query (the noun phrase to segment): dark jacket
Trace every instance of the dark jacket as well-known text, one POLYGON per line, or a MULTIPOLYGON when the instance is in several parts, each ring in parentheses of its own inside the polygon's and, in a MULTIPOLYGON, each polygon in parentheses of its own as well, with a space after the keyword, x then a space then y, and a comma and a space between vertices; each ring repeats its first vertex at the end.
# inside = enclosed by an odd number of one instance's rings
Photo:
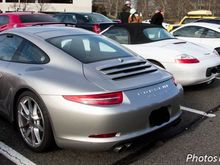
POLYGON ((128 19, 130 15, 130 10, 131 8, 125 5, 124 5, 122 9, 122 11, 119 15, 118 17, 121 21, 123 23, 128 23, 128 19))
POLYGON ((120 19, 122 23, 128 23, 128 19, 130 15, 130 13, 128 12, 124 11, 120 13, 119 18, 120 19))
POLYGON ((162 14, 160 13, 162 12, 157 12, 159 13, 155 13, 151 19, 150 23, 153 24, 157 25, 161 25, 162 27, 162 23, 164 19, 162 14))

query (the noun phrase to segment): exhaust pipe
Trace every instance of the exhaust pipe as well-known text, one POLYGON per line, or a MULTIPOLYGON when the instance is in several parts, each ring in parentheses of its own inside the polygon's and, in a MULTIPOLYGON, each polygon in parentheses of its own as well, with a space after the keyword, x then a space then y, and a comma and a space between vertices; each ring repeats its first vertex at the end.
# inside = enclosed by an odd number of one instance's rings
POLYGON ((129 148, 132 144, 131 143, 128 143, 124 144, 114 147, 113 151, 117 153, 123 152, 124 151, 129 148))

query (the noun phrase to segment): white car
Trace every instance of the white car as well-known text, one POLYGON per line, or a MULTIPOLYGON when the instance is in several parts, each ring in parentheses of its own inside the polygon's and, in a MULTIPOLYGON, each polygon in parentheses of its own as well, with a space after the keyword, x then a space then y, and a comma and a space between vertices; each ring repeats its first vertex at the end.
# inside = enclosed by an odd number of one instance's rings
POLYGON ((171 34, 180 39, 181 39, 195 43, 199 44, 203 44, 210 47, 211 48, 215 49, 220 55, 220 25, 218 24, 208 23, 200 22, 196 22, 194 23, 190 23, 180 27, 172 31, 171 34))
POLYGON ((220 72, 220 57, 217 52, 213 49, 208 48, 200 46, 196 44, 178 39, 174 37, 164 29, 159 26, 147 24, 118 24, 110 27, 100 33, 122 44, 134 52, 155 64, 165 69, 174 75, 176 81, 184 86, 200 84, 213 82, 216 77, 220 72))

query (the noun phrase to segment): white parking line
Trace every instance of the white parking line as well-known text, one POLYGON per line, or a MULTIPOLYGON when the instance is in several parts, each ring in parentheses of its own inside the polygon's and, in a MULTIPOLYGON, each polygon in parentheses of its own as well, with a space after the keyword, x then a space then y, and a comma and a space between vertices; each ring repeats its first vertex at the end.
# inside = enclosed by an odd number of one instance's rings
POLYGON ((180 106, 180 109, 186 111, 193 113, 194 113, 204 116, 211 118, 216 117, 216 115, 215 114, 207 113, 206 112, 194 109, 182 106, 180 106))
POLYGON ((22 155, 11 148, 2 142, 0 140, 0 154, 4 155, 7 158, 11 161, 18 165, 37 165, 31 161, 30 160, 26 158, 22 155))

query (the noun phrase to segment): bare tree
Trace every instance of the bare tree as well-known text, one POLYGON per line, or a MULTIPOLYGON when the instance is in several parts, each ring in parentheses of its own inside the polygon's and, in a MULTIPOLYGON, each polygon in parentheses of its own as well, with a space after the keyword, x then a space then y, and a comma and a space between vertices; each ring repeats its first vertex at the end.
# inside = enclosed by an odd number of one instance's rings
MULTIPOLYGON (((190 11, 193 10, 197 10, 202 9, 211 10, 213 14, 217 15, 218 13, 220 16, 219 6, 220 8, 220 0, 130 0, 136 5, 136 9, 140 12, 142 12, 144 19, 147 17, 149 18, 154 12, 157 6, 161 6, 165 11, 165 20, 169 22, 173 22, 178 21, 190 11)), ((105 1, 103 0, 103 4, 105 4, 107 11, 107 15, 112 15, 110 16, 116 17, 121 10, 125 0, 109 0, 105 1)))
POLYGON ((136 9, 137 9, 138 0, 131 0, 132 7, 136 9))
POLYGON ((18 3, 14 3, 9 7, 12 8, 13 11, 27 11, 28 5, 29 4, 26 0, 26 2, 21 2, 19 1, 18 3))
POLYGON ((49 8, 50 7, 48 3, 50 1, 48 0, 38 0, 38 3, 36 5, 38 11, 40 12, 47 11, 49 8))
POLYGON ((11 9, 13 11, 18 11, 20 8, 20 4, 18 3, 13 3, 13 4, 9 6, 9 11, 11 9))
POLYGON ((107 12, 109 16, 116 18, 118 15, 118 14, 121 10, 124 3, 122 0, 108 0, 106 6, 107 4, 106 9, 108 10, 107 12))

